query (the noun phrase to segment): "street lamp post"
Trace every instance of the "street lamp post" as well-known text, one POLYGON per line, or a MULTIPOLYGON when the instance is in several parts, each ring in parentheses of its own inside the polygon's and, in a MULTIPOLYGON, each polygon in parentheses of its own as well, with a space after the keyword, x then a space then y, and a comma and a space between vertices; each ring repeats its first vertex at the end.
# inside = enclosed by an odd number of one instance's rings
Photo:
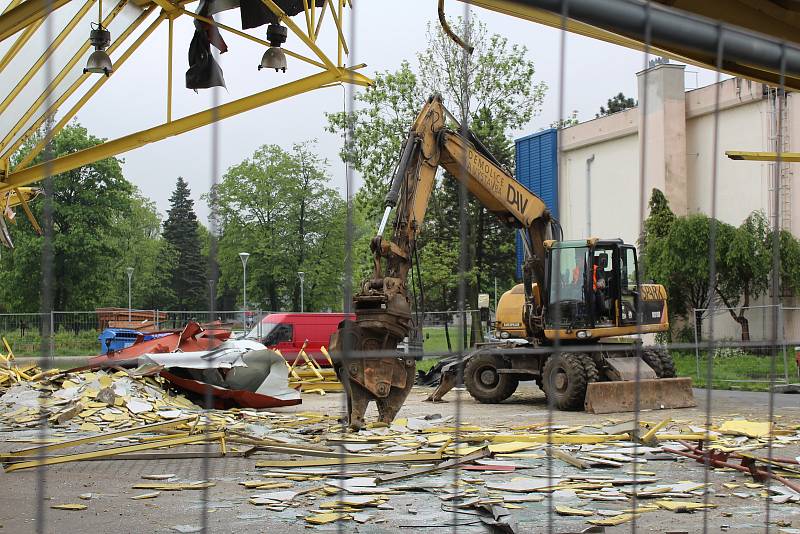
POLYGON ((215 303, 216 303, 214 291, 215 281, 212 279, 208 279, 209 293, 209 304, 212 309, 215 308, 215 303))
POLYGON ((131 320, 131 282, 134 269, 133 267, 126 267, 126 271, 128 279, 128 321, 130 324, 131 320))
POLYGON ((305 273, 303 272, 299 272, 296 274, 298 274, 300 281, 300 290, 301 288, 300 301, 301 307, 300 312, 303 313, 304 311, 304 277, 305 273))
POLYGON ((240 252, 239 256, 242 262, 243 268, 243 330, 246 330, 246 312, 247 306, 246 279, 247 273, 246 269, 247 261, 250 255, 249 253, 244 252, 240 252))

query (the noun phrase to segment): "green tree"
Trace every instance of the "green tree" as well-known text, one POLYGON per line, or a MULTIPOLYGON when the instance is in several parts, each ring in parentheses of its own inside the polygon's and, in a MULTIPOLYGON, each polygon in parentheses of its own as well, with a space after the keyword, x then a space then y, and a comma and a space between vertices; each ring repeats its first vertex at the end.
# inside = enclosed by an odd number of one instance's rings
MULTIPOLYGON (((52 204, 53 236, 53 277, 51 281, 54 310, 89 310, 102 305, 122 304, 117 298, 124 269, 119 273, 119 260, 125 228, 135 210, 134 187, 123 177, 120 159, 108 158, 52 177, 52 196, 48 200, 52 204)), ((34 232, 26 217, 22 216, 12 228, 16 248, 12 251, 4 251, 0 260, 0 308, 9 311, 38 311, 41 300, 41 268, 43 239, 34 232)), ((51 154, 56 157, 89 148, 103 142, 76 122, 66 126, 51 142, 51 154)), ((37 220, 43 221, 44 199, 39 199, 30 206, 37 220)), ((38 137, 25 144, 12 160, 12 165, 26 154, 39 139, 38 137)), ((33 163, 41 162, 43 156, 39 154, 33 163)))
POLYGON ((749 321, 746 314, 753 301, 767 292, 772 262, 772 243, 768 222, 762 212, 753 212, 732 234, 729 239, 720 241, 722 254, 719 268, 720 274, 717 292, 734 320, 741 326, 741 341, 750 341, 749 321))
POLYGON ((327 163, 315 154, 314 141, 295 145, 290 153, 275 145, 266 145, 257 150, 252 157, 228 169, 212 196, 220 224, 219 251, 220 291, 239 295, 241 304, 242 269, 238 253, 245 250, 251 254, 248 264, 248 304, 261 303, 271 310, 300 310, 300 284, 297 272, 305 272, 304 301, 306 311, 318 311, 341 308, 342 268, 344 257, 345 204, 339 193, 328 186, 327 163))
POLYGON ((600 111, 596 116, 596 118, 609 115, 635 107, 636 104, 634 99, 627 97, 621 92, 620 93, 611 98, 608 99, 607 106, 601 106, 600 111))
POLYGON ((200 239, 199 224, 194 209, 194 202, 190 196, 190 190, 187 183, 182 177, 178 177, 175 189, 170 198, 170 207, 163 229, 163 238, 169 246, 162 249, 161 258, 166 263, 170 257, 175 259, 169 272, 170 287, 173 294, 172 300, 169 304, 171 308, 181 310, 201 310, 207 307, 207 263, 202 254, 202 244, 200 239))
POLYGON ((781 285, 784 295, 788 294, 795 295, 800 294, 800 241, 787 231, 781 230, 779 235, 779 239, 781 266, 781 285))
POLYGON ((161 219, 156 209, 155 203, 136 190, 130 197, 130 212, 125 222, 119 226, 118 253, 112 265, 112 272, 116 273, 116 281, 113 302, 121 306, 127 306, 127 276, 125 269, 131 266, 134 270, 131 286, 132 306, 139 309, 153 309, 162 308, 174 299, 170 277, 177 260, 174 250, 161 236, 161 219))
POLYGON ((403 61, 397 71, 376 73, 373 86, 368 90, 357 93, 355 97, 357 109, 351 113, 338 112, 326 114, 328 121, 327 130, 347 137, 340 153, 341 158, 359 172, 364 182, 363 186, 356 192, 356 206, 370 219, 378 218, 383 211, 383 201, 388 189, 388 185, 400 155, 401 146, 407 135, 411 124, 423 103, 425 98, 419 85, 418 78, 407 61, 403 61), (352 135, 347 134, 352 129, 352 135))
MULTIPOLYGON (((693 214, 688 216, 675 218, 670 222, 667 235, 658 235, 652 227, 649 235, 646 262, 648 276, 665 285, 668 296, 670 314, 689 318, 693 311, 698 333, 698 337, 702 337, 703 321, 707 315, 706 311, 716 297, 715 292, 719 271, 713 284, 711 282, 709 247, 712 225, 716 225, 717 244, 731 238, 734 228, 724 223, 714 220, 703 214, 693 214)), ((725 251, 716 246, 716 263, 721 263, 725 251)), ((656 219, 660 216, 668 218, 667 214, 663 212, 654 214, 656 219)))
MULTIPOLYGON (((328 115, 330 131, 343 132, 350 126, 352 133, 340 155, 364 176, 364 185, 359 191, 357 199, 366 219, 376 221, 383 210, 383 199, 409 128, 428 96, 434 93, 442 93, 446 104, 457 117, 466 117, 471 128, 501 163, 513 170, 512 133, 525 125, 539 112, 546 88, 543 82, 534 82, 535 69, 525 47, 513 44, 500 35, 489 35, 483 23, 473 17, 467 25, 462 19, 453 25, 465 40, 476 47, 473 55, 465 57, 461 48, 445 35, 438 24, 429 26, 427 48, 418 57, 418 66, 414 71, 406 61, 396 73, 379 73, 374 87, 357 96, 358 108, 351 114, 336 113, 328 115)), ((466 279, 470 304, 474 305, 479 291, 493 287, 493 279, 496 275, 502 288, 513 284, 515 267, 513 230, 501 224, 473 198, 469 199, 466 212, 468 233, 466 241, 462 242, 459 233, 460 210, 457 184, 453 176, 445 175, 432 194, 424 231, 418 243, 424 280, 428 273, 440 273, 432 277, 447 284, 425 293, 430 309, 454 309, 458 285, 457 266, 458 251, 465 246, 469 257, 466 279)), ((422 281, 428 289, 433 284, 422 281)), ((362 261, 370 261, 368 254, 362 261)))

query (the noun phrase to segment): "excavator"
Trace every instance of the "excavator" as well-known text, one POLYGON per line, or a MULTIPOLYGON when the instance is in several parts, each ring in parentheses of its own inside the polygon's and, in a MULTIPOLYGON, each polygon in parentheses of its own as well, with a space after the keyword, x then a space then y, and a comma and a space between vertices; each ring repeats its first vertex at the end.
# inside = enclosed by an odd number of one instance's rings
MULTIPOLYGON (((496 329, 500 341, 480 345, 459 359, 467 391, 479 402, 497 403, 511 396, 521 380, 535 380, 555 407, 566 410, 585 409, 599 414, 637 409, 695 406, 689 378, 675 378, 675 367, 669 352, 643 348, 637 335, 668 331, 666 290, 659 284, 640 284, 636 248, 618 239, 562 241, 561 228, 541 199, 522 185, 495 159, 471 131, 447 127, 459 122, 447 111, 439 94, 428 99, 412 125, 391 182, 377 234, 370 243, 374 264, 371 276, 363 282, 353 298, 355 320, 343 322, 330 340, 337 371, 347 394, 349 427, 362 428, 368 403, 375 400, 381 422, 390 424, 404 403, 415 381, 415 358, 398 352, 397 347, 413 328, 409 277, 438 167, 457 179, 486 209, 520 232, 524 246, 523 282, 504 294, 498 305, 496 329), (390 235, 386 235, 390 214, 395 213, 390 235)), ((456 365, 448 371, 451 385, 456 365)))

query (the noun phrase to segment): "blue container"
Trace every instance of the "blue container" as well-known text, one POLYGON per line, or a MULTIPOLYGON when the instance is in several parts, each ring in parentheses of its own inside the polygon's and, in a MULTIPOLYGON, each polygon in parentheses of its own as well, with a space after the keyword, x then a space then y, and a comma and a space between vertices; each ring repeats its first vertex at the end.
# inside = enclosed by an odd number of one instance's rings
POLYGON ((135 330, 118 328, 107 328, 98 336, 101 346, 101 354, 106 354, 110 351, 117 351, 130 346, 135 342, 137 338, 141 333, 135 330))
MULTIPOLYGON (((558 130, 550 129, 515 140, 516 158, 516 179, 529 190, 539 196, 545 202, 554 218, 559 219, 558 199, 558 130)), ((517 265, 517 275, 518 281, 522 276, 521 268, 524 251, 520 237, 517 233, 516 239, 517 265)))

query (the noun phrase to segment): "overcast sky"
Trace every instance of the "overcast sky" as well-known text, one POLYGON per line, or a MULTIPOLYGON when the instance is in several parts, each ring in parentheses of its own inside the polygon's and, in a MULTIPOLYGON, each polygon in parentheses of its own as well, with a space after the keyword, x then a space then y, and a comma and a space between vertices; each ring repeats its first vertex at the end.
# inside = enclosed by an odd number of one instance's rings
MULTIPOLYGON (((325 132, 325 112, 343 110, 343 88, 335 87, 311 92, 218 122, 220 172, 250 156, 261 145, 274 143, 288 149, 294 143, 317 138, 320 153, 329 160, 333 186, 344 191, 344 167, 338 157, 340 137, 325 132)), ((78 115, 78 120, 94 134, 111 138, 151 126, 164 119, 166 25, 158 30, 78 115)), ((416 54, 426 46, 426 24, 437 19, 435 0, 359 0, 356 10, 356 38, 350 63, 367 63, 364 74, 396 69, 405 58, 415 64, 416 54)), ((212 177, 212 125, 123 154, 125 173, 165 214, 177 175, 188 179, 200 219, 205 222, 209 211, 200 196, 207 191, 212 177)), ((636 98, 636 72, 643 70, 643 53, 568 34, 566 52, 564 107, 566 113, 577 109, 580 120, 590 120, 609 97, 621 91, 636 98)), ((525 45, 536 67, 536 81, 544 80, 549 86, 541 113, 519 136, 545 128, 559 116, 559 31, 474 7, 472 13, 486 23, 490 33, 503 33, 511 42, 525 45)), ((228 87, 216 96, 222 103, 313 73, 313 69, 291 59, 287 74, 256 70, 264 48, 231 34, 224 34, 230 50, 220 58, 228 87)), ((182 17, 175 22, 174 93, 173 116, 195 112, 213 103, 214 91, 193 92, 183 87, 187 51, 193 30, 189 17, 182 17)), ((686 88, 706 85, 714 81, 715 73, 687 66, 686 88)), ((230 12, 216 18, 234 27, 240 27, 238 12, 230 12)), ((447 2, 447 12, 452 16, 463 13, 463 3, 447 2)), ((306 53, 290 32, 287 48, 306 53)), ((320 36, 323 43, 331 43, 331 33, 320 36)), ((265 27, 252 33, 264 38, 265 27)), ((294 19, 304 25, 302 14, 294 19)))

